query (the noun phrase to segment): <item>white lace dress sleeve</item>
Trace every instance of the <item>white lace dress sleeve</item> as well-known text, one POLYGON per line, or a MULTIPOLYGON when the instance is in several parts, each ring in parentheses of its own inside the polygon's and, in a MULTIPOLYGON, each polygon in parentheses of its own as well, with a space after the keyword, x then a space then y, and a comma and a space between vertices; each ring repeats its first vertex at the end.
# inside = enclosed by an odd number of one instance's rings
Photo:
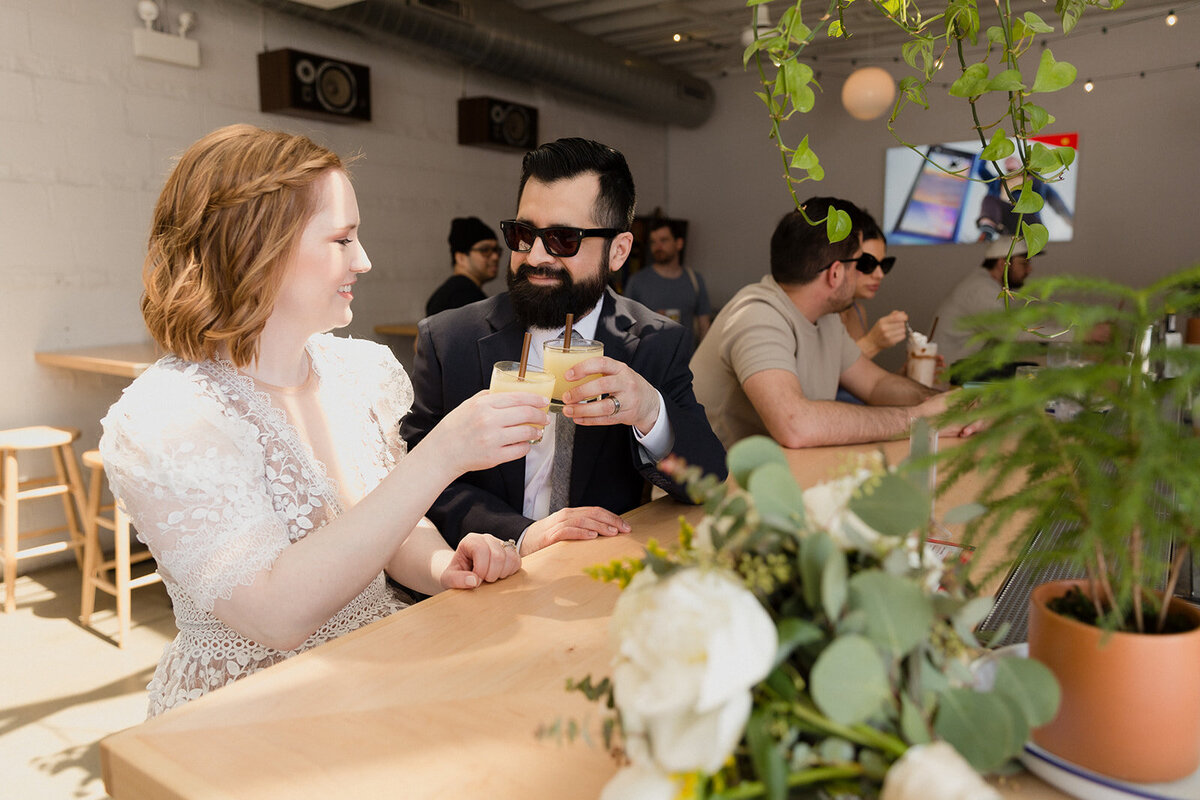
MULTIPOLYGON (((294 651, 283 652, 256 643, 224 624, 212 614, 213 604, 268 569, 284 548, 341 514, 336 488, 283 413, 227 362, 190 363, 168 356, 136 380, 104 419, 100 447, 113 494, 122 500, 141 539, 151 550, 172 600, 179 634, 166 649, 149 687, 151 716, 394 612, 405 605, 387 586, 382 572, 351 602, 294 651)), ((398 420, 411 403, 411 384, 390 353, 380 354, 372 344, 316 336, 308 348, 322 385, 321 400, 346 427, 337 432, 342 446, 355 454, 355 467, 367 488, 374 488, 406 451, 396 432, 398 420)))
POLYGON ((216 598, 228 599, 236 586, 249 584, 260 571, 267 570, 289 541, 285 525, 273 507, 270 470, 264 470, 265 450, 258 440, 259 430, 243 416, 229 414, 213 396, 198 394, 187 372, 159 369, 124 397, 105 419, 102 452, 112 492, 123 500, 141 540, 152 549, 159 569, 197 608, 211 613, 216 598))

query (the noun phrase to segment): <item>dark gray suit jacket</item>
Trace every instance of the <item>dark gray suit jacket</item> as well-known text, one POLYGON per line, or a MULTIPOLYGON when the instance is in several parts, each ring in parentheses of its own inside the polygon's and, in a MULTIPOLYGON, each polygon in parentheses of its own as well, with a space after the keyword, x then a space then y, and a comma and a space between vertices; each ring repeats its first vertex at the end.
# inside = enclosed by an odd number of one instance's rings
MULTIPOLYGON (((415 403, 401 423, 401 434, 411 448, 420 442, 445 414, 488 385, 494 362, 519 359, 524 331, 516 320, 507 292, 482 301, 421 320, 413 376, 415 403)), ((687 358, 692 349, 691 332, 637 303, 607 289, 595 337, 604 344, 605 355, 628 364, 662 394, 675 437, 674 453, 722 479, 726 476, 725 451, 706 420, 704 410, 695 397, 687 358)), ((629 425, 576 428, 569 494, 569 506, 599 506, 620 514, 639 506, 647 480, 683 502, 690 502, 683 487, 644 460, 629 425)), ((525 460, 519 459, 488 470, 467 473, 450 485, 436 500, 428 515, 453 547, 469 532, 488 532, 502 539, 515 538, 533 521, 522 514, 525 460)))

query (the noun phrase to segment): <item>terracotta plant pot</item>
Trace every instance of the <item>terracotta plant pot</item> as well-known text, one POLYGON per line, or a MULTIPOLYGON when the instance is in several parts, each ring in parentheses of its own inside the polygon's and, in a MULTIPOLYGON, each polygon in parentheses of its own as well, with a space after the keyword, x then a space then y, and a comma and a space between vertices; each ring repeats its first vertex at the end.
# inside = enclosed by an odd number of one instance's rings
POLYGON ((1029 654, 1051 668, 1062 687, 1062 703, 1054 721, 1033 731, 1033 742, 1052 753, 1097 773, 1129 781, 1147 783, 1173 781, 1190 775, 1200 767, 1200 609, 1176 598, 1171 610, 1188 615, 1197 626, 1188 632, 1172 634, 1111 633, 1048 610, 1045 603, 1066 593, 1073 586, 1086 587, 1086 581, 1057 581, 1038 586, 1031 592, 1029 622, 1029 654))

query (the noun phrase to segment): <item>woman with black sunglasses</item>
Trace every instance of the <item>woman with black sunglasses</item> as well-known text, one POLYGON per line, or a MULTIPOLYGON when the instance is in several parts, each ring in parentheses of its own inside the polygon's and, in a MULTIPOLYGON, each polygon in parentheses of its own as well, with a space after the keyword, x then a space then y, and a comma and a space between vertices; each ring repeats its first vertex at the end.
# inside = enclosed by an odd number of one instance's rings
POLYGON ((904 311, 894 310, 868 327, 866 315, 860 301, 874 299, 883 280, 894 264, 895 258, 886 256, 886 240, 877 226, 868 226, 864 231, 862 255, 855 264, 859 272, 853 303, 840 314, 843 324, 866 358, 872 359, 879 353, 905 340, 908 316, 904 311))

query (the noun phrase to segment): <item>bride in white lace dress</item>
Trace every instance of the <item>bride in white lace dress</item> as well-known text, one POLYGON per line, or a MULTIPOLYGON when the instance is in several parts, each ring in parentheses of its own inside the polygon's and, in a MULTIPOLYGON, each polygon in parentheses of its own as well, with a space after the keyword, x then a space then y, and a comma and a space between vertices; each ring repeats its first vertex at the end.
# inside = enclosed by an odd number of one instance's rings
POLYGON ((411 383, 388 349, 371 342, 334 337, 326 332, 349 324, 356 280, 372 266, 358 238, 359 214, 353 189, 337 155, 305 138, 241 125, 219 129, 191 146, 172 171, 156 207, 144 273, 143 315, 154 338, 169 354, 133 382, 103 420, 102 452, 110 482, 154 556, 174 605, 179 635, 166 649, 150 686, 150 717, 405 607, 385 581, 385 574, 422 593, 471 588, 512 575, 521 565, 514 546, 487 535, 471 534, 453 551, 422 514, 449 482, 461 474, 526 455, 532 426, 549 421, 537 395, 481 393, 459 407, 408 454, 397 427, 412 402, 411 383))

